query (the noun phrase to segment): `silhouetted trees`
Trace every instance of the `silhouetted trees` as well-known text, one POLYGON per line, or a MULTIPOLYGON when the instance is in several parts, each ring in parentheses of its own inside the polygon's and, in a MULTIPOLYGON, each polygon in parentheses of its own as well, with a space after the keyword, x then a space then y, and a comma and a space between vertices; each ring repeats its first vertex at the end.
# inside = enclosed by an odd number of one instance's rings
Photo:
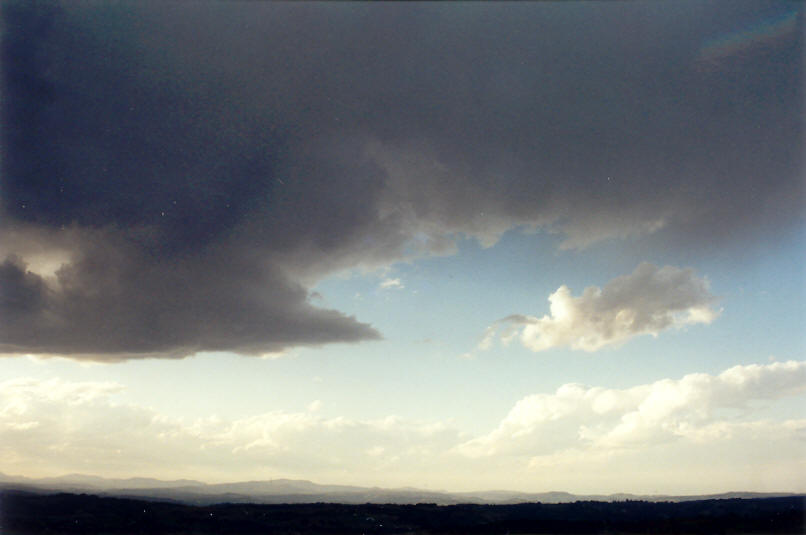
POLYGON ((792 534, 804 532, 805 497, 712 500, 655 503, 642 501, 608 502, 582 501, 564 504, 527 503, 514 505, 460 505, 440 506, 433 504, 402 505, 384 504, 347 505, 327 503, 278 505, 227 504, 200 507, 173 503, 102 497, 83 494, 36 494, 20 491, 0 492, 0 526, 4 535, 51 534, 188 534, 229 533, 243 535, 255 533, 285 535, 297 533, 320 534, 372 533, 447 534, 549 533, 560 534, 598 533, 765 533, 792 534))

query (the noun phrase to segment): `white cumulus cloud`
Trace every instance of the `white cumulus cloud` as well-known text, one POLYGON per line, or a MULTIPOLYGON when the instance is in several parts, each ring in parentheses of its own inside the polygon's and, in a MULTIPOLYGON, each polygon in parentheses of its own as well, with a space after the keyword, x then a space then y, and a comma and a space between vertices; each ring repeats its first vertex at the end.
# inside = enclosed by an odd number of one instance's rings
POLYGON ((0 472, 47 476, 75 472, 124 477, 140 475, 174 478, 188 477, 210 481, 287 477, 348 484, 476 489, 505 487, 535 490, 559 488, 575 492, 600 492, 619 480, 622 490, 681 492, 750 488, 775 491, 801 489, 806 473, 802 452, 806 419, 766 418, 763 405, 772 406, 776 399, 806 394, 806 361, 736 366, 717 374, 697 373, 621 389, 568 383, 551 393, 538 393, 519 400, 495 429, 477 436, 462 432, 450 421, 419 421, 397 416, 369 419, 344 416, 330 417, 314 410, 316 403, 301 411, 271 410, 240 417, 177 418, 147 407, 118 401, 123 386, 115 383, 25 379, 0 382, 0 472), (711 479, 700 481, 706 472, 711 479))
POLYGON ((345 417, 325 417, 319 414, 320 400, 314 400, 303 413, 276 410, 239 418, 222 418, 214 416, 192 420, 171 417, 144 406, 120 403, 114 398, 124 387, 115 383, 20 379, 0 382, 0 468, 11 473, 27 473, 35 466, 37 471, 52 474, 75 472, 117 475, 151 474, 166 478, 202 474, 202 479, 254 478, 258 466, 263 477, 304 477, 320 480, 344 480, 345 473, 359 477, 387 470, 405 475, 409 471, 429 473, 439 462, 439 456, 464 439, 454 427, 438 422, 420 422, 392 416, 379 419, 356 419, 345 417))
POLYGON ((735 366, 717 375, 701 373, 690 374, 678 379, 666 379, 625 389, 610 389, 570 383, 561 386, 552 394, 541 393, 528 396, 517 402, 495 430, 459 445, 457 452, 470 457, 485 457, 505 455, 526 456, 568 455, 580 449, 602 455, 608 451, 648 446, 682 440, 701 442, 750 433, 767 432, 774 428, 790 434, 806 432, 806 419, 783 422, 744 421, 736 419, 751 410, 750 403, 759 400, 771 400, 806 392, 806 361, 789 361, 762 365, 735 366))
POLYGON ((592 286, 585 289, 577 298, 565 284, 549 296, 550 314, 538 317, 515 314, 498 321, 487 329, 479 348, 488 350, 498 336, 506 343, 517 337, 525 347, 536 352, 563 346, 591 352, 607 346, 621 343, 635 336, 649 334, 654 336, 669 328, 701 323, 710 324, 720 313, 713 306, 716 298, 710 293, 708 281, 695 275, 693 270, 669 266, 659 267, 649 263, 642 263, 630 274, 614 278, 602 288, 592 286))

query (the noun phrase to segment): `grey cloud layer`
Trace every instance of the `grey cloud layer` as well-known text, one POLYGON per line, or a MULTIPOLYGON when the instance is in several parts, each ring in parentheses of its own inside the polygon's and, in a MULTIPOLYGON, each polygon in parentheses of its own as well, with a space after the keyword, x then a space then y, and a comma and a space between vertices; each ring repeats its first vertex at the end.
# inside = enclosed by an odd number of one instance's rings
POLYGON ((27 244, 4 245, 1 351, 39 351, 107 358, 183 355, 210 348, 256 353, 297 345, 377 338, 373 328, 333 311, 318 310, 307 303, 306 285, 335 269, 386 264, 409 254, 450 252, 452 236, 462 232, 488 244, 514 226, 537 226, 564 233, 566 247, 580 247, 602 239, 653 234, 671 243, 715 245, 738 235, 747 240, 793 225, 799 218, 801 191, 802 38, 798 31, 702 70, 696 61, 702 43, 732 29, 793 9, 791 4, 744 3, 665 6, 650 4, 373 5, 363 4, 30 4, 10 2, 3 9, 4 150, 2 185, 3 233, 27 232, 27 244), (39 271, 33 249, 67 242, 69 253, 64 270, 49 278, 39 271), (51 237, 63 227, 70 238, 51 237))

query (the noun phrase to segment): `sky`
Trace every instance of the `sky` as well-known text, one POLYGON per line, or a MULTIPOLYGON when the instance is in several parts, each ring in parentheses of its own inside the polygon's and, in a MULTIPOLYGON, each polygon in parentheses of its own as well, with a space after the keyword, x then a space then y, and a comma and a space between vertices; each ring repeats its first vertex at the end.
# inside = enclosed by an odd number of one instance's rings
POLYGON ((37 477, 81 473, 112 477, 190 478, 210 482, 285 478, 370 486, 439 489, 695 494, 736 490, 806 492, 806 283, 804 205, 804 13, 799 2, 405 3, 3 2, 2 167, 0 201, 0 473, 37 477))

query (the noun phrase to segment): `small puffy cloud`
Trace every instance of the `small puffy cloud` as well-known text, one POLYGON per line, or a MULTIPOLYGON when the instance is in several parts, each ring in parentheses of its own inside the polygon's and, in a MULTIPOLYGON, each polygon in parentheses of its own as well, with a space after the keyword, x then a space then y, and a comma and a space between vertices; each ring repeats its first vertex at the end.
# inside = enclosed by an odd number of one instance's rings
POLYGON ((678 379, 666 379, 625 389, 610 389, 570 383, 561 386, 552 394, 533 394, 518 401, 495 430, 466 442, 457 448, 458 452, 471 458, 497 456, 533 456, 540 459, 546 456, 569 455, 578 450, 604 452, 663 444, 681 439, 701 443, 775 428, 784 433, 802 433, 806 427, 806 420, 761 423, 725 418, 726 414, 748 412, 752 401, 776 399, 806 393, 806 361, 790 361, 761 365, 735 366, 717 375, 701 373, 690 374, 678 379))
POLYGON ((403 283, 400 278, 386 278, 379 283, 379 288, 384 289, 402 289, 405 287, 403 283))
POLYGON ((522 315, 512 315, 496 322, 487 329, 479 348, 488 350, 499 335, 505 344, 518 336, 524 346, 536 352, 563 346, 591 352, 607 346, 622 343, 635 336, 646 334, 656 335, 668 328, 700 323, 709 324, 719 315, 719 311, 713 308, 715 298, 710 292, 707 280, 696 276, 693 270, 669 266, 659 267, 649 263, 642 263, 631 274, 614 278, 602 288, 592 286, 585 289, 581 295, 574 297, 568 287, 563 285, 549 296, 550 314, 540 318, 522 315))

